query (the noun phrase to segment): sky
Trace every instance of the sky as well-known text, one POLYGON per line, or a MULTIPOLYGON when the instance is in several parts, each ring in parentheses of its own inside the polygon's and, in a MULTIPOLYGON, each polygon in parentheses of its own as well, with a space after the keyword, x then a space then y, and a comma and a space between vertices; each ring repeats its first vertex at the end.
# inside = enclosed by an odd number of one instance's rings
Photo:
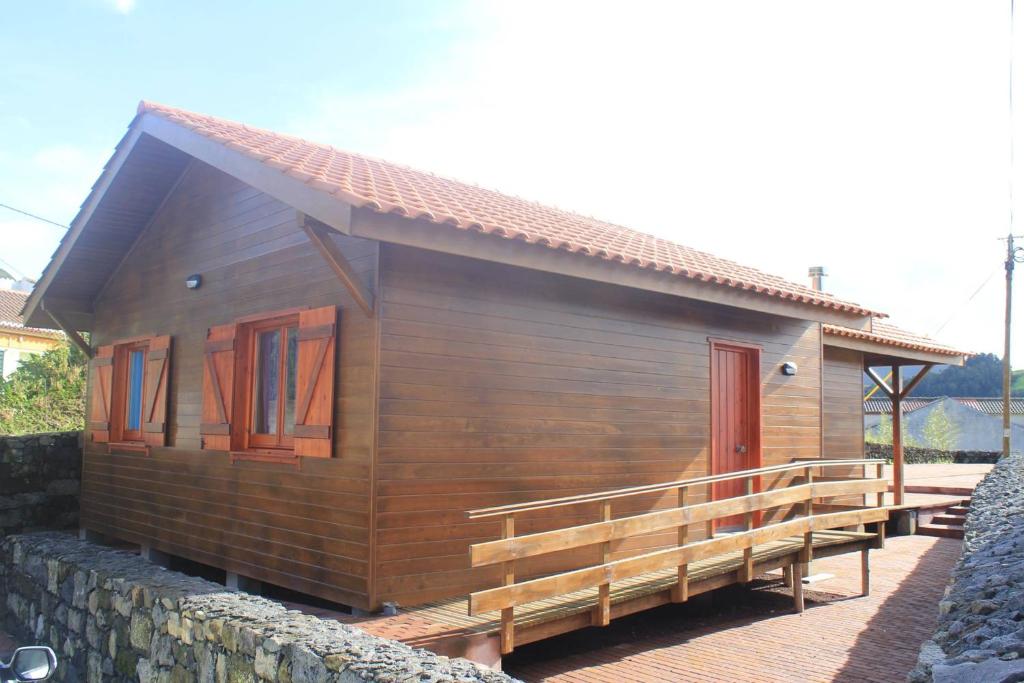
MULTIPOLYGON (((6 3, 0 29, 0 202, 67 224, 71 221, 143 98, 219 116, 429 170, 652 233, 803 283, 811 265, 825 266, 827 291, 891 315, 892 322, 968 351, 1002 353, 1004 236, 1010 231, 1012 174, 1018 233, 1024 233, 1024 150, 1011 174, 1010 135, 1024 142, 1023 103, 1010 124, 1011 0, 810 0, 666 2, 483 2, 210 2, 137 0, 6 3)), ((63 233, 60 229, 0 208, 0 262, 38 278, 63 233)), ((1013 365, 1024 368, 1023 321, 1014 326, 1013 365)), ((1013 74, 1019 102, 1024 103, 1024 64, 1013 74)))

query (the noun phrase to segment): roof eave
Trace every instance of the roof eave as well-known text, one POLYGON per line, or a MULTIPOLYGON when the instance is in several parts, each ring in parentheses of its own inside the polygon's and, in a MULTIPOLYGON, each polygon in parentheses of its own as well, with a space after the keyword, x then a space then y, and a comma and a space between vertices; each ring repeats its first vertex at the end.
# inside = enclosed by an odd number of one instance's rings
POLYGON ((879 365, 895 363, 901 365, 938 364, 944 365, 963 366, 970 354, 939 352, 922 348, 912 348, 905 346, 841 334, 825 333, 823 337, 823 344, 827 346, 864 352, 866 357, 875 357, 880 360, 879 365))

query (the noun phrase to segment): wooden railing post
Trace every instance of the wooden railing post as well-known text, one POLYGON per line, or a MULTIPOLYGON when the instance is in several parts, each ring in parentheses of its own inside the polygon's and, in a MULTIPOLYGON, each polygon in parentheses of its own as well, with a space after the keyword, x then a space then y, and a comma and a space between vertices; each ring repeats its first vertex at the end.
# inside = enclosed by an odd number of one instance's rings
MULTIPOLYGON (((677 578, 677 583, 673 588, 671 594, 671 601, 677 603, 688 601, 688 564, 683 564, 678 567, 677 578)), ((677 535, 677 542, 678 546, 685 546, 688 541, 688 525, 684 524, 678 528, 677 535)), ((677 493, 677 504, 679 508, 684 508, 687 503, 687 487, 681 487, 677 493)))
POLYGON ((802 568, 800 563, 795 563, 791 565, 792 587, 794 602, 794 609, 798 614, 804 611, 803 583, 802 568))
MULTIPOLYGON (((743 550, 743 563, 741 579, 743 583, 748 583, 753 580, 753 547, 748 547, 743 550)), ((753 512, 747 511, 744 517, 744 525, 745 531, 751 531, 753 527, 753 512)), ((745 495, 751 495, 753 492, 753 479, 750 475, 745 478, 745 495)))
MULTIPOLYGON (((500 629, 500 645, 501 655, 510 654, 514 648, 514 607, 509 607, 501 610, 500 629)), ((515 583, 515 560, 502 562, 502 586, 508 586, 515 583)), ((514 521, 514 514, 508 514, 503 517, 502 532, 502 539, 508 539, 513 538, 515 534, 514 521)))
MULTIPOLYGON (((877 522, 877 533, 876 548, 880 549, 884 548, 885 542, 885 520, 877 522)), ((877 493, 877 505, 880 509, 885 506, 885 494, 884 489, 877 493)), ((878 479, 884 479, 884 464, 881 460, 877 465, 877 469, 876 473, 878 479)))
MULTIPOLYGON (((809 530, 804 534, 804 546, 801 553, 801 562, 808 563, 812 562, 813 548, 813 532, 809 530)), ((808 493, 808 497, 805 502, 805 517, 810 518, 813 516, 813 490, 808 493)), ((809 465, 806 469, 806 483, 812 487, 814 478, 813 471, 813 466, 809 465)))
MULTIPOLYGON (((712 539, 714 535, 714 520, 710 519, 705 522, 705 539, 712 539)), ((714 483, 708 483, 707 488, 706 501, 714 501, 714 483)))
MULTIPOLYGON (((867 479, 870 477, 869 468, 869 464, 865 463, 862 467, 862 479, 867 479)), ((870 507, 870 494, 866 492, 863 496, 863 507, 870 507)))
MULTIPOLYGON (((598 626, 607 626, 610 622, 610 583, 603 583, 598 588, 598 604, 591 622, 598 626)), ((611 501, 602 501, 600 505, 600 521, 606 522, 611 520, 611 501)), ((605 542, 600 545, 600 551, 601 551, 600 562, 603 566, 611 560, 610 546, 610 542, 605 542)))

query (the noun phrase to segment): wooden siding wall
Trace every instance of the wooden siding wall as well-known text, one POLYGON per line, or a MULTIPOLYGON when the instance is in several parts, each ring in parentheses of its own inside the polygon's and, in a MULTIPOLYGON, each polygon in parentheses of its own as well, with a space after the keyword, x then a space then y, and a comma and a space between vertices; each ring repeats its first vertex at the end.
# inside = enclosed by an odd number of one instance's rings
MULTIPOLYGON (((468 509, 697 476, 708 473, 709 405, 709 336, 762 344, 763 438, 764 465, 820 456, 821 443, 821 362, 820 325, 415 249, 381 245, 381 350, 376 516, 376 598, 409 605, 498 583, 496 571, 468 571, 467 545, 499 537, 498 521, 467 522, 463 512, 468 509), (787 359, 799 363, 798 375, 783 377, 779 366, 787 359)), ((598 520, 596 507, 571 517, 558 513, 517 519, 517 534, 569 523, 598 520)), ((675 542, 674 530, 612 548, 616 557, 675 542)), ((668 505, 674 494, 613 506, 613 514, 668 505)), ((543 571, 568 560, 564 557, 517 569, 517 575, 543 571)), ((589 561, 597 560, 597 548, 583 551, 589 561)))
MULTIPOLYGON (((295 210, 226 175, 196 161, 96 303, 95 345, 141 334, 172 334, 173 342, 168 447, 154 449, 149 457, 139 454, 106 454, 100 446, 87 445, 83 479, 82 526, 289 588, 360 607, 368 606, 370 481, 372 464, 377 321, 364 316, 297 225, 295 210), (304 458, 301 470, 289 465, 251 462, 230 463, 227 453, 200 450, 199 425, 205 329, 246 315, 298 306, 319 306, 340 304, 339 364, 336 383, 335 450, 333 459, 304 458), (183 281, 191 272, 203 275, 202 288, 188 291, 183 281)), ((377 243, 338 236, 337 243, 372 290, 376 276, 377 243)))
POLYGON ((858 459, 863 457, 864 449, 863 381, 862 354, 858 351, 824 346, 823 395, 824 402, 823 419, 824 457, 858 459))

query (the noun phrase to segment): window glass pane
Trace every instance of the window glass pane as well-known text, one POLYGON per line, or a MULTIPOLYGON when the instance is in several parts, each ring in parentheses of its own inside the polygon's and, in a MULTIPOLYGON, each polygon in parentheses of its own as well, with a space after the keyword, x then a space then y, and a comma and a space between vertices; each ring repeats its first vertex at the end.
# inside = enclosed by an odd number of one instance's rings
POLYGON ((254 400, 253 432, 263 434, 276 434, 277 430, 280 348, 280 330, 258 332, 256 356, 257 361, 254 400))
POLYGON ((131 350, 129 354, 127 413, 126 428, 131 431, 141 431, 143 371, 144 367, 144 350, 131 350))
POLYGON ((298 330, 295 326, 286 330, 287 335, 286 380, 285 388, 286 396, 284 420, 284 433, 291 435, 294 431, 295 417, 297 350, 297 336, 298 330))

